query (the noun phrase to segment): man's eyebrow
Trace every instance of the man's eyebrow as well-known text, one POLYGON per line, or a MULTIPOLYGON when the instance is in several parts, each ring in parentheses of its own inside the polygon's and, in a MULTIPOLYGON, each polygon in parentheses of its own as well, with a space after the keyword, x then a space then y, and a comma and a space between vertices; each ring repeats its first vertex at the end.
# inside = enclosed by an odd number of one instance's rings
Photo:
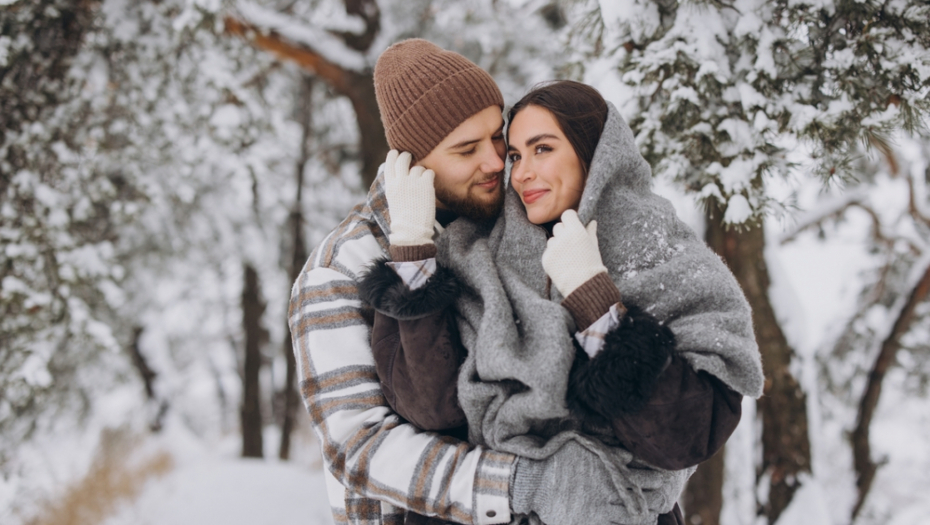
POLYGON ((450 150, 461 149, 472 145, 480 142, 480 139, 469 139, 471 140, 466 140, 451 146, 446 149, 450 150))
MULTIPOLYGON (((482 139, 470 139, 458 143, 447 148, 449 150, 461 149, 472 145, 478 143, 482 139)), ((496 135, 503 133, 503 125, 493 134, 496 135)))

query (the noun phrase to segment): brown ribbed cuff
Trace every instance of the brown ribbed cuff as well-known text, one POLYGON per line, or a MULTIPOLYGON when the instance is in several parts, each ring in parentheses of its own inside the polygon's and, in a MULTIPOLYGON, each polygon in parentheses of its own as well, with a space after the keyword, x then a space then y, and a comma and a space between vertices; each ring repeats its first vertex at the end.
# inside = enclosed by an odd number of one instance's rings
POLYGON ((577 326, 576 330, 580 332, 586 329, 592 324, 609 311, 611 306, 621 302, 621 294, 606 271, 594 276, 579 287, 563 300, 562 305, 569 310, 575 320, 577 326))
POLYGON ((393 245, 389 246, 390 255, 394 262, 404 262, 425 260, 436 256, 437 250, 434 243, 410 246, 399 246, 393 245))

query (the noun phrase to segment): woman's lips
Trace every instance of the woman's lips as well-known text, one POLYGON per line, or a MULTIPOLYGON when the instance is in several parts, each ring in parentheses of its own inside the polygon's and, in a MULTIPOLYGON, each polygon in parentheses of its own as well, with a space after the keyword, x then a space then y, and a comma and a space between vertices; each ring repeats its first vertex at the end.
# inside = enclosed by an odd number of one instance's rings
POLYGON ((528 190, 523 193, 523 200, 525 204, 529 204, 533 203, 541 198, 549 191, 545 189, 536 189, 534 190, 528 190))

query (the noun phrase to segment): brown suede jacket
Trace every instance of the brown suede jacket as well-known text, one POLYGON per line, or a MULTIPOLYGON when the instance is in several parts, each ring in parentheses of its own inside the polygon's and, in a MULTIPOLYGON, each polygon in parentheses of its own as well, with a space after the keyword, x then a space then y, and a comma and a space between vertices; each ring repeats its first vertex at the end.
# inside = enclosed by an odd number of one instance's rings
MULTIPOLYGON (((674 352, 674 335, 648 314, 628 304, 620 326, 607 335, 603 350, 591 360, 578 346, 567 403, 593 428, 610 428, 616 442, 646 462, 658 468, 676 470, 695 465, 716 454, 740 421, 742 396, 706 372, 698 372, 674 352)), ((372 266, 359 285, 362 298, 374 306, 376 311, 372 333, 372 346, 379 378, 388 403, 399 415, 423 430, 435 431, 467 440, 466 418, 457 401, 457 373, 467 353, 458 335, 453 304, 460 290, 456 277, 442 267, 418 290, 410 290, 383 259, 372 266)), ((585 329, 620 301, 619 291, 605 273, 586 282, 562 302, 573 316, 579 332, 585 329)), ((390 248, 393 261, 416 261, 435 256, 434 245, 390 248)), ((659 523, 671 525, 683 522, 677 505, 673 511, 660 517, 659 523)), ((420 516, 410 515, 406 523, 430 523, 420 516)))

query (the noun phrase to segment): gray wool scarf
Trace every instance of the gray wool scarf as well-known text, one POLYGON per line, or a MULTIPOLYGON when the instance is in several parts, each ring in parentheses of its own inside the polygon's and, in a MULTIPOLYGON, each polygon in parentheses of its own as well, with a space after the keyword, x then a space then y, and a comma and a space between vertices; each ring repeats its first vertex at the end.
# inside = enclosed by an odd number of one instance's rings
MULTIPOLYGON (((575 440, 602 458, 624 503, 627 515, 620 518, 628 525, 654 524, 658 515, 670 511, 694 468, 670 472, 645 465, 622 447, 611 447, 579 431, 579 423, 566 406, 568 379, 575 351, 572 341, 575 326, 556 289, 550 289, 540 260, 548 239, 544 229, 529 222, 519 196, 508 187, 503 212, 492 227, 460 219, 450 224, 438 241, 438 262, 453 269, 470 290, 456 304, 462 341, 469 352, 458 379, 459 399, 469 421, 470 442, 533 459, 548 458, 568 440, 575 440)), ((677 217, 671 203, 651 192, 651 169, 635 147, 632 132, 615 107, 610 104, 608 118, 594 156, 578 213, 583 223, 598 220, 598 241, 603 260, 626 305, 637 305, 670 327, 676 338, 676 351, 696 369, 709 372, 740 394, 756 397, 762 394, 763 377, 760 357, 753 333, 749 306, 735 279, 720 259, 677 217)))

